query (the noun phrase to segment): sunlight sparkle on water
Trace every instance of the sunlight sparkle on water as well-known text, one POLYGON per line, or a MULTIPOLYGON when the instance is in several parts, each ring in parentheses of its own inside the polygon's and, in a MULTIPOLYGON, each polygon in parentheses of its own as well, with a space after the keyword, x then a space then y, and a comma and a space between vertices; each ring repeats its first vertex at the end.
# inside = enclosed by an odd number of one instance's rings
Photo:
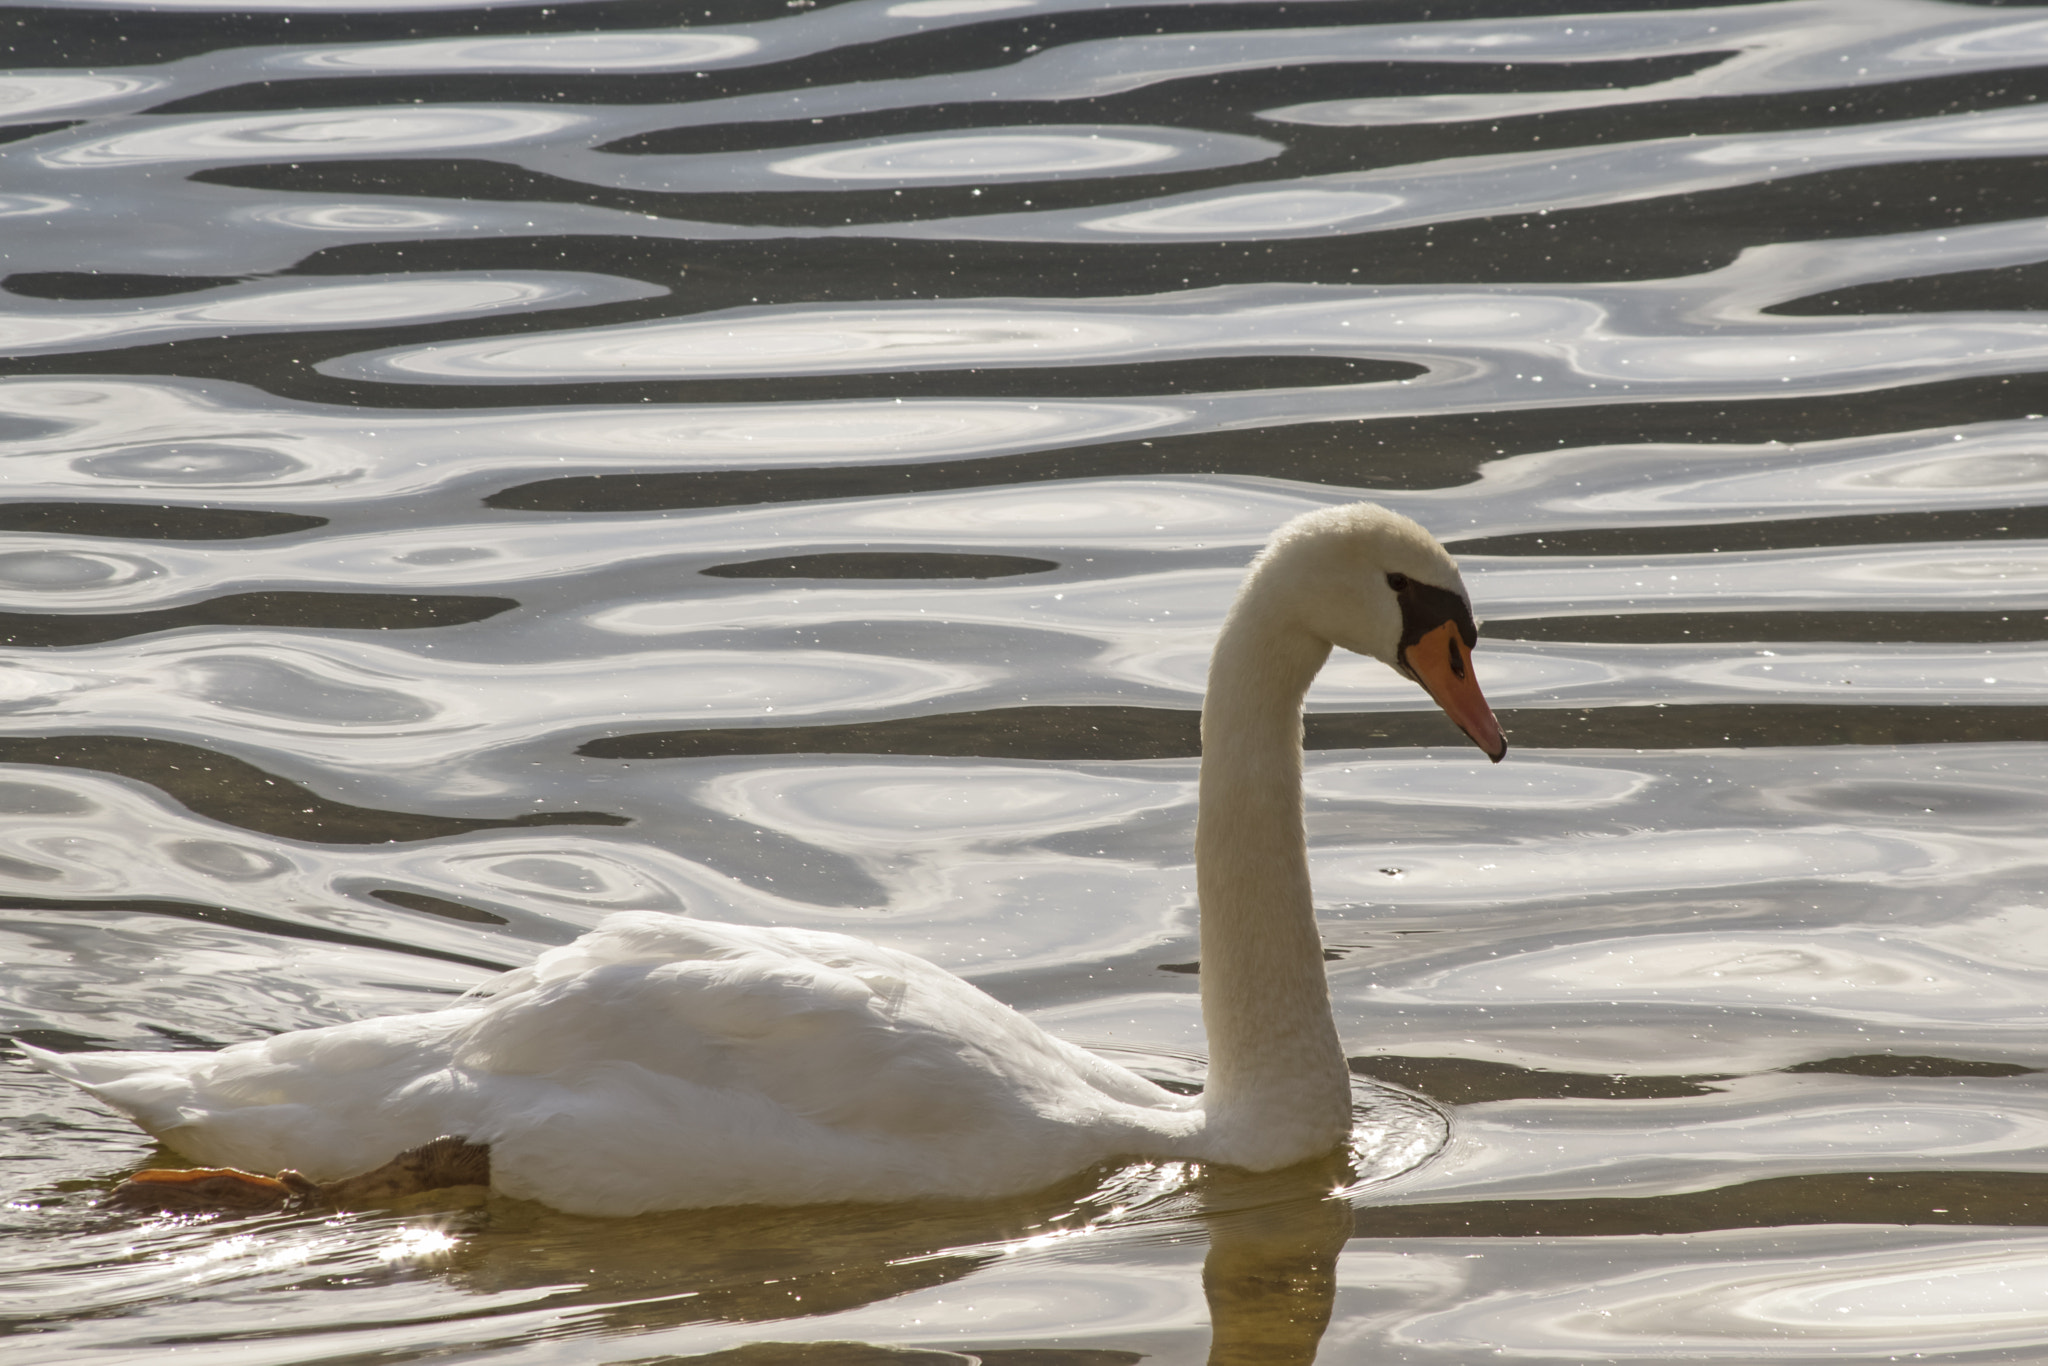
POLYGON ((456 1249, 460 1240, 443 1230, 430 1227, 405 1226, 394 1230, 390 1238, 377 1249, 376 1256, 381 1261, 389 1263, 422 1261, 447 1255, 456 1249))

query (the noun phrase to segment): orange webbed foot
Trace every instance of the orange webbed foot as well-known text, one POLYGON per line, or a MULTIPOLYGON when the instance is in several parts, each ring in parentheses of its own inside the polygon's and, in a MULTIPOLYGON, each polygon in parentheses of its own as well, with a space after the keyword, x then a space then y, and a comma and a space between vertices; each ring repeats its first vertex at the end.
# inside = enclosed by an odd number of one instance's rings
POLYGON ((444 1136, 402 1152, 382 1166, 356 1176, 326 1183, 317 1183, 289 1168, 271 1177, 231 1168, 153 1169, 137 1173, 110 1192, 107 1203, 118 1208, 158 1211, 251 1214, 303 1207, 316 1200, 343 1209, 373 1207, 419 1193, 453 1187, 490 1185, 490 1147, 452 1136, 444 1136))

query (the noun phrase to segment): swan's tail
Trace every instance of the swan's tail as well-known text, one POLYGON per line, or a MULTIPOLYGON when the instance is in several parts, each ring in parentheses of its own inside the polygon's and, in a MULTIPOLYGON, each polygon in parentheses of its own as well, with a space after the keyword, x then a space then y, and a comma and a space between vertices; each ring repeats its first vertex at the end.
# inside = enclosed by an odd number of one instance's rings
POLYGON ((190 1069, 212 1054, 163 1052, 92 1052, 58 1053, 16 1041, 29 1065, 67 1080, 128 1117, 154 1135, 192 1119, 188 1106, 192 1091, 190 1069))
POLYGON ((59 1053, 15 1040, 15 1045, 33 1068, 53 1074, 88 1090, 97 1084, 118 1079, 134 1070, 132 1063, 110 1065, 103 1061, 96 1065, 94 1059, 130 1059, 134 1054, 85 1052, 77 1053, 59 1053))

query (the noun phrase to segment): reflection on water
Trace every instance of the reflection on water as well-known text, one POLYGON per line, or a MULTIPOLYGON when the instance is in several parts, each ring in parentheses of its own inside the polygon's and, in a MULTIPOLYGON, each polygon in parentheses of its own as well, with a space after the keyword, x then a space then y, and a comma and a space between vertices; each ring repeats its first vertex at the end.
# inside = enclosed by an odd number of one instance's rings
MULTIPOLYGON (((1006 1201, 670 1212, 623 1221, 571 1216, 517 1201, 421 1196, 395 1215, 156 1221, 143 1228, 149 1248, 23 1269, 5 1311, 19 1323, 40 1311, 147 1318, 153 1333, 174 1334, 220 1297, 262 1291, 265 1305, 328 1331, 347 1331, 328 1292, 336 1280, 387 1290, 386 1317, 367 1337, 417 1350, 477 1333, 510 1340, 571 1322, 579 1333, 657 1338, 687 1329, 696 1341, 741 1341, 734 1330, 772 1324, 775 1338, 814 1337, 813 1321, 898 1308, 916 1317, 916 1302, 983 1276, 1060 1279, 1075 1260, 1200 1253, 1216 1362, 1310 1362, 1330 1313, 1338 1253, 1353 1230, 1350 1197, 1386 1180, 1442 1143, 1441 1115, 1397 1093, 1362 1090, 1360 1139, 1348 1156, 1253 1178, 1182 1163, 1138 1163, 1088 1174, 1043 1192, 1006 1201)), ((91 1246, 138 1230, 111 1230, 79 1201, 58 1199, 34 1211, 91 1246)), ((987 1318, 1015 1313, 996 1289, 987 1318)), ((1130 1308, 1097 1293, 1100 1308, 1121 1315, 1130 1308)))
POLYGON ((272 332, 302 328, 325 329, 444 319, 507 309, 559 307, 620 294, 608 281, 510 279, 495 275, 488 278, 452 278, 400 283, 384 280, 347 284, 297 285, 283 289, 235 287, 156 307, 102 305, 92 310, 73 303, 38 308, 25 302, 0 315, 0 345, 19 355, 77 351, 245 331, 272 332))
POLYGON ((1786 1239, 1769 1235, 1630 1240, 1627 1267, 1573 1239, 1550 1248, 1551 1258, 1585 1278, 1576 1284, 1558 1278, 1539 1288, 1466 1287, 1463 1305, 1417 1316, 1401 1328, 1401 1345, 1465 1351, 1487 1351, 1504 1336, 1532 1356, 1595 1354, 1620 1360, 1839 1360, 1856 1354, 1883 1361, 1903 1341, 1913 1341, 1926 1354, 1969 1351, 2026 1354, 2038 1344, 2038 1327, 2027 1304, 2040 1291, 2043 1242, 2039 1237, 2004 1237, 1968 1242, 1919 1235, 1893 1238, 1880 1250, 1837 1234, 1811 1237, 1787 1256, 1786 1239))
POLYGON ((189 1048, 430 1007, 625 908, 858 932, 955 969, 1070 1039, 1129 1052, 1175 1086, 1202 1081, 1191 836, 1198 708, 1209 644, 1244 563, 1278 522, 1370 495, 1456 542, 1486 627, 1479 666, 1517 750, 1497 769, 1466 753, 1412 685, 1362 661, 1335 661, 1310 699, 1307 821, 1334 1002, 1352 1064, 1366 1099, 1351 1170, 1239 1175, 1136 1163, 1013 1203, 575 1219, 497 1199, 325 1218, 125 1222, 94 1200, 153 1154, 138 1133, 40 1073, 5 1071, 5 1319, 55 1360, 204 1356, 995 1363, 2038 1358, 2048 1119, 2040 1101, 2048 672, 2048 229, 2038 198, 2048 11, 2026 6, 1847 0, 1421 16, 1358 0, 1299 6, 920 0, 644 8, 92 2, 24 10, 0 84, 0 180, 0 1026, 48 1048, 189 1048))

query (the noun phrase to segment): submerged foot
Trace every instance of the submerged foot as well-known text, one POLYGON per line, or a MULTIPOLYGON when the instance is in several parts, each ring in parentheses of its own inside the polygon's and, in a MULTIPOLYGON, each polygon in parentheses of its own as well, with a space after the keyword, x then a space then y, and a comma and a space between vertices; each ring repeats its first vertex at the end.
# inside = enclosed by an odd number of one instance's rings
POLYGON ((108 1197, 108 1203, 121 1208, 183 1212, 204 1211, 255 1213, 279 1210, 317 1201, 342 1208, 375 1205, 420 1192, 451 1187, 490 1184, 489 1147, 448 1135, 404 1151, 373 1171, 327 1183, 317 1183, 290 1169, 271 1177, 230 1168, 154 1169, 143 1171, 121 1183, 108 1197))
POLYGON ((451 1136, 443 1136, 400 1153, 389 1162, 369 1172, 322 1185, 319 1189, 320 1198, 343 1208, 379 1203, 429 1190, 463 1186, 487 1186, 490 1182, 490 1147, 451 1136))
POLYGON ((301 1203, 319 1194, 320 1187, 296 1171, 286 1170, 274 1178, 231 1168, 199 1168, 195 1169, 148 1169, 122 1182, 109 1194, 108 1203, 120 1208, 183 1212, 192 1211, 266 1212, 301 1203))

